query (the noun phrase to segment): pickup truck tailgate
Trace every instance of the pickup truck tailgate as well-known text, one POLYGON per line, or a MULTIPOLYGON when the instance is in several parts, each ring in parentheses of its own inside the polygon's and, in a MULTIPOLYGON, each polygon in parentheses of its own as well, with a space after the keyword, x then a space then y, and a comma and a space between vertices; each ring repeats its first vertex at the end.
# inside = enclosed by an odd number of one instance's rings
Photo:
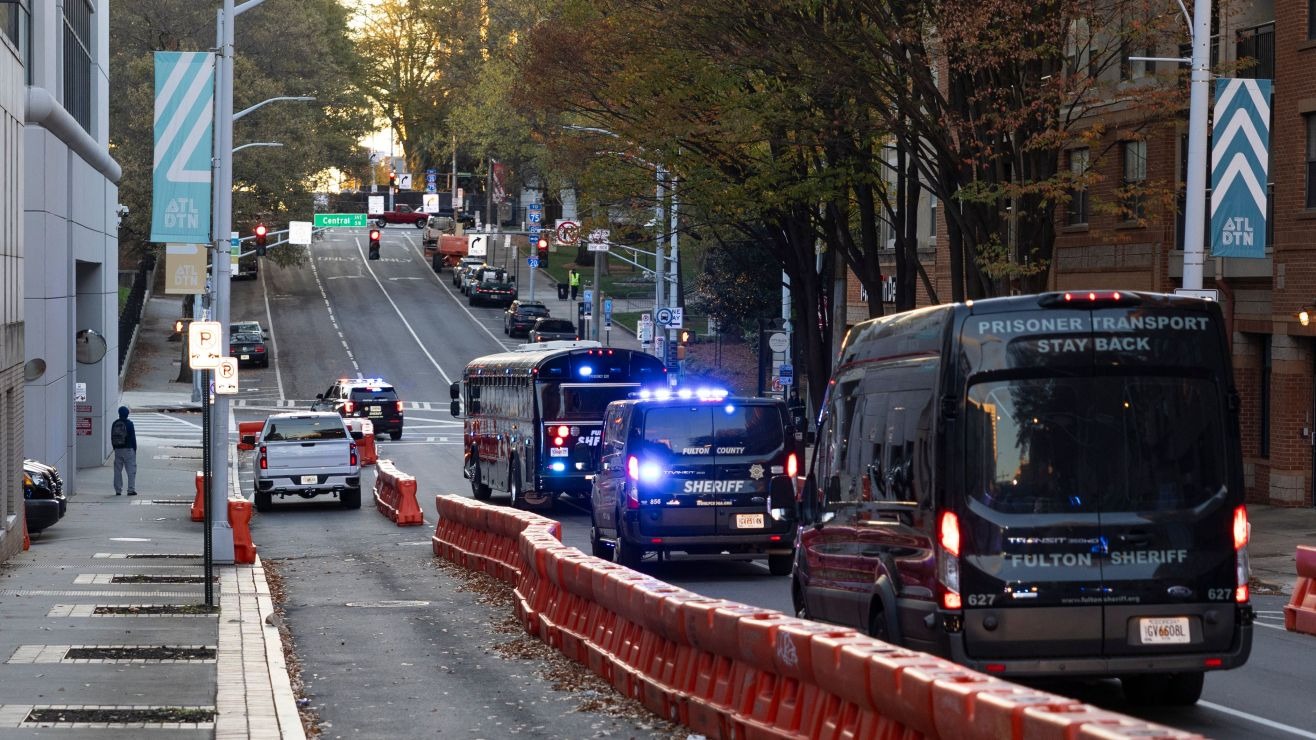
POLYGON ((350 468, 351 446, 350 440, 330 440, 326 441, 292 442, 266 442, 267 470, 281 470, 324 469, 340 467, 350 468))

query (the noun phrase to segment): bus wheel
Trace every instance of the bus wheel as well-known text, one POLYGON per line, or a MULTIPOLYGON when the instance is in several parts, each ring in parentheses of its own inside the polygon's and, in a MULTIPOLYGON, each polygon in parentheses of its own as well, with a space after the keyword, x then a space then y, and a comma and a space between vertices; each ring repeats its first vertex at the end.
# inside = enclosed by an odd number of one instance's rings
POLYGON ((475 459, 472 464, 470 477, 473 497, 478 500, 483 501, 489 500, 491 496, 491 488, 487 485, 483 484, 478 459, 475 459))
POLYGON ((597 528, 593 523, 593 519, 591 518, 590 536, 591 554, 595 557, 606 560, 612 560, 612 549, 605 543, 601 539, 597 528))
POLYGON ((626 542, 625 538, 619 532, 615 542, 614 553, 613 552, 614 560, 617 564, 630 569, 639 569, 643 556, 643 550, 638 548, 634 544, 626 542))

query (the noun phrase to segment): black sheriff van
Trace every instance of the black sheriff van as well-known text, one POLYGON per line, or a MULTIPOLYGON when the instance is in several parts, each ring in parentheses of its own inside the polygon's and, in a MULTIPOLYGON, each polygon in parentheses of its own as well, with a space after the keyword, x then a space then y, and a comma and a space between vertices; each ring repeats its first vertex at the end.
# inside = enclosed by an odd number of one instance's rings
POLYGON ((844 342, 822 410, 818 440, 800 498, 792 596, 799 615, 865 629, 878 638, 947 657, 981 671, 1006 677, 1057 676, 1119 677, 1130 702, 1189 705, 1199 699, 1205 672, 1242 666, 1250 653, 1253 616, 1248 597, 1248 537, 1235 392, 1221 313, 1216 304, 1193 298, 1105 290, 1009 297, 926 308, 859 323, 844 342))

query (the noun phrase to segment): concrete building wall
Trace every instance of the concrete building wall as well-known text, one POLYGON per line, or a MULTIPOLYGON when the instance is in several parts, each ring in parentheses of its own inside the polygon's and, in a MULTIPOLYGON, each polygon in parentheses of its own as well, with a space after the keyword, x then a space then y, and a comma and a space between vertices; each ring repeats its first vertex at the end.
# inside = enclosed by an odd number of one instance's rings
POLYGON ((25 114, 26 74, 22 49, 5 34, 0 33, 0 561, 21 549, 23 516, 21 474, 24 407, 23 384, 24 346, 23 280, 24 272, 24 235, 21 190, 24 159, 23 142, 23 122, 25 114))
POLYGON ((32 6, 33 63, 30 99, 52 102, 28 113, 24 142, 27 154, 24 170, 24 225, 28 247, 25 272, 26 357, 44 359, 47 371, 26 383, 24 454, 58 466, 72 493, 87 493, 78 486, 77 468, 102 465, 109 456, 108 428, 118 406, 117 189, 118 167, 108 155, 108 0, 57 0, 32 6), (86 40, 90 57, 90 118, 75 122, 76 101, 67 100, 64 80, 65 12, 92 7, 91 27, 86 40), (103 338, 108 350, 96 362, 78 362, 78 335, 86 329, 103 338))

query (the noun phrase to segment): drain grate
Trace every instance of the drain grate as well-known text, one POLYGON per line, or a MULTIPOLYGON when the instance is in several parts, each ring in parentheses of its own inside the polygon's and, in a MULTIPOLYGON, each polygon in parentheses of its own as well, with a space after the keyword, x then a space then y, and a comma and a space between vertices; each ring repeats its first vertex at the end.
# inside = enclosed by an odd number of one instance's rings
POLYGON ((125 559, 199 559, 203 558, 203 554, 195 553, 137 553, 135 554, 127 554, 125 559))
MULTIPOLYGON (((130 575, 117 574, 111 577, 109 582, 124 584, 132 583, 151 584, 205 584, 205 576, 194 576, 148 575, 144 574, 130 575)), ((218 576, 212 579, 217 582, 218 576)))
POLYGON ((46 726, 80 724, 113 725, 131 725, 139 727, 143 724, 195 725, 197 730, 212 728, 216 712, 214 707, 123 706, 52 706, 34 706, 21 724, 46 726))
POLYGON ((68 650, 64 660, 95 661, 170 662, 193 661, 213 661, 216 657, 215 648, 206 646, 92 646, 74 647, 68 650))

